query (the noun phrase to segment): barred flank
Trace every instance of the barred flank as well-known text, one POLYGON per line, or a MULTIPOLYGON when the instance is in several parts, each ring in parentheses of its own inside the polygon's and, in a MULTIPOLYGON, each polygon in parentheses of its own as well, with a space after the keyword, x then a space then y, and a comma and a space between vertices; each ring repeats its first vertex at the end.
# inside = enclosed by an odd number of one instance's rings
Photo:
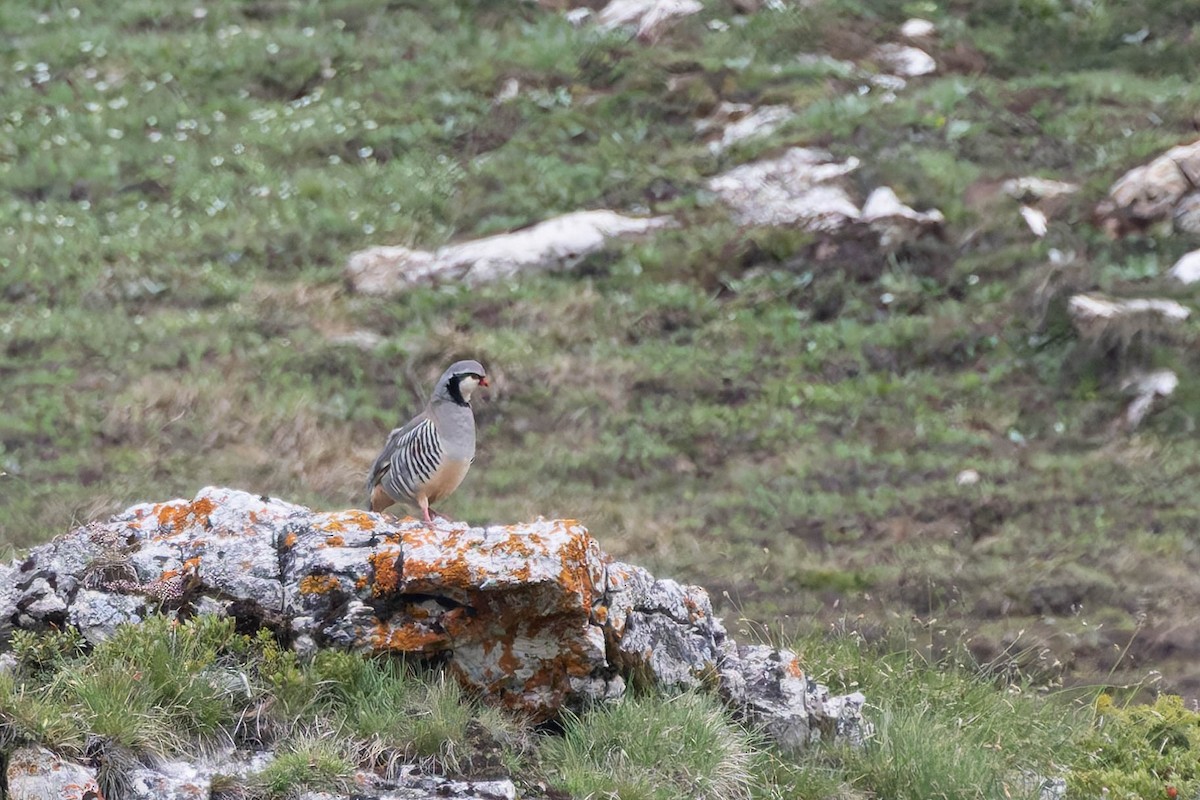
POLYGON ((432 421, 427 419, 415 427, 397 442, 389 462, 389 469, 384 478, 384 489, 393 497, 406 496, 415 500, 419 487, 429 481, 437 470, 442 460, 442 449, 436 429, 432 421))

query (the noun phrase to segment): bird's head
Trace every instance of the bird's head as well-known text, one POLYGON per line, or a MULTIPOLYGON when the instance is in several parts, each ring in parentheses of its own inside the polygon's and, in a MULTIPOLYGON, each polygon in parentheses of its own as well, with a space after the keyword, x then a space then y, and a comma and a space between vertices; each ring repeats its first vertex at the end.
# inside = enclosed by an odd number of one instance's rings
POLYGON ((444 372, 435 389, 435 398, 443 396, 459 405, 466 406, 470 404, 471 397, 476 388, 489 386, 485 369, 478 361, 470 360, 465 360, 454 363, 444 372))

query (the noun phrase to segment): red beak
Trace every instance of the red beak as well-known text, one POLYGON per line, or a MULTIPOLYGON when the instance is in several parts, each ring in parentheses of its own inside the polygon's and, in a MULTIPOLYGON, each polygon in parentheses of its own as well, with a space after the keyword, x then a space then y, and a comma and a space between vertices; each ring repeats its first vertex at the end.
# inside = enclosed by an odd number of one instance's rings
POLYGON ((486 377, 481 377, 479 381, 479 385, 485 387, 489 387, 490 385, 486 377))

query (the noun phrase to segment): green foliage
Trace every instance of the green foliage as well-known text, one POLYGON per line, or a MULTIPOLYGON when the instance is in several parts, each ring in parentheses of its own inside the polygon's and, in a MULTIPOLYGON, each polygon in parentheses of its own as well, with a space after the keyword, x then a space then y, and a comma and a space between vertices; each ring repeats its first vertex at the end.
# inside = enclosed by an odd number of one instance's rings
POLYGON ((16 659, 18 672, 23 675, 36 676, 52 672, 83 653, 86 642, 75 627, 68 627, 60 630, 53 630, 40 633, 27 630, 17 630, 13 632, 9 644, 13 655, 16 659))
POLYGON ((574 796, 614 797, 623 800, 665 800, 682 796, 698 798, 745 798, 753 781, 750 771, 757 751, 751 738, 731 725, 717 702, 708 695, 686 694, 673 697, 628 697, 617 703, 595 709, 583 717, 568 717, 561 737, 547 739, 542 746, 543 758, 554 783, 574 796))
POLYGON ((1117 706, 1109 694, 1101 694, 1095 703, 1095 721, 1080 744, 1085 756, 1069 777, 1070 790, 1080 796, 1096 796, 1106 791, 1113 797, 1163 798, 1177 796, 1168 792, 1171 786, 1179 796, 1193 797, 1200 788, 1200 714, 1185 705, 1183 698, 1173 695, 1160 695, 1152 705, 1117 706))
POLYGON ((1078 764, 1084 755, 1078 741, 1087 724, 1086 709, 1065 699, 1050 699, 1031 691, 1027 684, 1000 683, 978 668, 961 648, 953 648, 935 660, 919 655, 919 641, 869 644, 853 631, 844 631, 835 636, 807 639, 799 646, 813 677, 843 691, 860 690, 870 699, 869 717, 876 725, 874 736, 861 751, 831 748, 828 755, 841 764, 840 773, 849 776, 854 787, 871 794, 914 800, 925 798, 1037 797, 1037 781, 1030 782, 1026 776, 1056 777, 1078 764))
POLYGON ((323 735, 316 734, 291 741, 255 778, 254 783, 267 798, 295 798, 306 792, 346 792, 350 787, 355 764, 344 743, 332 738, 327 733, 323 735))

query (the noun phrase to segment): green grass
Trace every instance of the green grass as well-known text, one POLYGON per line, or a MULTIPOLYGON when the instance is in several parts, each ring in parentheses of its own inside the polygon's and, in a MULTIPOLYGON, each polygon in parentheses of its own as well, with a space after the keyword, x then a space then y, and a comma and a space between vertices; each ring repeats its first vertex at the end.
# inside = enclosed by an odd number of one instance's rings
POLYGON ((757 751, 751 738, 731 725, 715 699, 693 693, 670 698, 652 697, 629 697, 610 707, 598 709, 583 718, 569 717, 562 735, 547 739, 541 755, 549 766, 553 781, 575 797, 613 797, 654 800, 685 796, 699 798, 745 798, 754 779, 751 769, 757 751))
POLYGON ((358 770, 393 777, 400 766, 417 762, 424 770, 468 778, 512 777, 525 796, 536 797, 548 787, 577 798, 844 798, 887 795, 898 799, 1035 797, 1038 779, 1065 779, 1078 797, 1095 795, 1103 785, 1112 792, 1152 798, 1167 783, 1190 793, 1200 782, 1193 763, 1200 717, 1179 699, 1162 696, 1154 706, 1130 706, 1094 689, 1046 692, 1008 668, 1012 658, 980 666, 934 622, 906 628, 910 638, 869 640, 858 630, 844 629, 794 642, 810 675, 838 692, 863 691, 874 732, 859 749, 826 739, 797 754, 778 753, 766 737, 739 724, 712 694, 629 693, 623 700, 564 715, 559 728, 535 730, 522 718, 481 705, 444 676, 420 665, 330 651, 303 665, 265 633, 252 638, 234 633, 232 621, 201 618, 181 623, 157 616, 140 625, 121 626, 113 637, 86 653, 72 633, 22 634, 17 643, 15 669, 0 677, 0 753, 32 741, 81 759, 85 752, 106 754, 99 778, 108 791, 121 791, 130 770, 145 761, 229 745, 274 751, 276 758, 254 776, 219 778, 224 789, 267 798, 295 797, 304 791, 346 791, 358 770))

